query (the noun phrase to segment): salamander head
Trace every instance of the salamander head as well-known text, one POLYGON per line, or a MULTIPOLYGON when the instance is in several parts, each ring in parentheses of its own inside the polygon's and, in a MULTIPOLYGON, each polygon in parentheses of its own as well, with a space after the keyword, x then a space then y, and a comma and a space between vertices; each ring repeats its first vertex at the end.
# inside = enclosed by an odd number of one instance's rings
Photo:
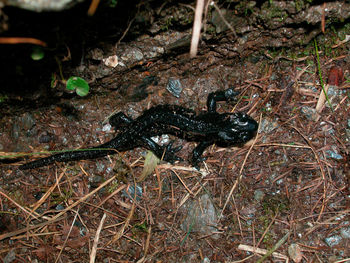
POLYGON ((232 114, 228 114, 224 122, 223 123, 222 130, 218 132, 219 140, 221 143, 228 144, 240 144, 244 143, 248 141, 254 137, 258 128, 258 123, 252 118, 248 115, 243 113, 236 113, 232 114))

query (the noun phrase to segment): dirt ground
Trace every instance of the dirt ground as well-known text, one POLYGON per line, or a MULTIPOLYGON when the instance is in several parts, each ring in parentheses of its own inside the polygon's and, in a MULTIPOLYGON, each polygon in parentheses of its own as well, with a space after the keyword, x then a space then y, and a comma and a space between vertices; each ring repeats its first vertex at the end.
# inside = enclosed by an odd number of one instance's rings
MULTIPOLYGON (((9 91, 1 109, 0 152, 2 159, 0 166, 0 258, 5 262, 350 262, 350 169, 349 165, 350 125, 350 56, 350 34, 344 39, 329 30, 309 45, 294 46, 287 49, 261 48, 248 41, 240 52, 233 48, 234 37, 228 30, 221 38, 207 39, 200 44, 198 57, 190 59, 182 43, 190 35, 188 30, 175 30, 169 21, 168 28, 163 28, 154 35, 142 32, 117 44, 111 40, 88 42, 75 60, 78 48, 68 45, 55 51, 47 51, 40 78, 27 79, 21 83, 36 83, 37 90, 16 93, 9 91), (207 158, 196 171, 188 161, 196 144, 170 136, 162 136, 159 141, 166 144, 170 141, 183 148, 178 154, 183 160, 171 165, 161 161, 144 176, 150 154, 143 147, 97 159, 55 164, 40 168, 22 171, 17 166, 53 151, 86 148, 104 143, 115 136, 115 130, 107 123, 111 114, 122 111, 133 119, 150 107, 161 104, 176 104, 200 112, 205 111, 208 93, 233 87, 240 92, 237 103, 219 103, 218 112, 246 112, 260 124, 256 137, 242 147, 221 148, 213 145, 204 154, 207 158), (89 95, 83 98, 66 91, 60 79, 60 69, 65 76, 78 75, 88 80, 91 88, 89 95), (168 90, 176 82, 182 89, 178 96, 168 90), (119 60, 116 67, 106 66, 107 59, 119 60), (12 159, 20 153, 26 153, 24 158, 12 159), (324 98, 322 86, 327 90, 328 98, 324 98), (56 64, 53 53, 62 61, 56 64), (44 89, 51 80, 52 88, 44 89), (66 65, 63 57, 70 61, 66 65)), ((23 68, 24 75, 34 69, 23 68)), ((130 33, 137 32, 137 23, 130 33)), ((11 82, 2 80, 2 86, 11 82)), ((106 29, 105 36, 111 33, 106 29)))

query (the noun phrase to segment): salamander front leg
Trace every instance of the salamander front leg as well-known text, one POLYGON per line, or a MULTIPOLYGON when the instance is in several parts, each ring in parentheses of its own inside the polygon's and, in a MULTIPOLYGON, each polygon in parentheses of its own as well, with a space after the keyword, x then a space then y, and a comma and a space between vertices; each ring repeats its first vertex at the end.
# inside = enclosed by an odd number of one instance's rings
POLYGON ((206 148, 213 144, 214 143, 206 141, 204 142, 199 143, 193 151, 192 160, 192 164, 195 168, 199 170, 199 163, 204 161, 208 158, 202 156, 206 148))
POLYGON ((207 105, 208 112, 216 112, 216 102, 221 101, 234 101, 236 96, 240 93, 236 91, 234 91, 234 88, 230 88, 228 89, 223 91, 219 91, 208 94, 207 105))
POLYGON ((132 123, 133 121, 134 120, 130 118, 122 112, 120 112, 113 115, 109 118, 109 124, 115 128, 117 130, 119 128, 124 127, 132 123))

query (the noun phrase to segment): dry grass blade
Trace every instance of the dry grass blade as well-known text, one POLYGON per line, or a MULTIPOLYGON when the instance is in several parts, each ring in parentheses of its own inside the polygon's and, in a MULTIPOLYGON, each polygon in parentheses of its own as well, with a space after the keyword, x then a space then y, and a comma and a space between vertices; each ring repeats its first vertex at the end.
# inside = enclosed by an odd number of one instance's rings
POLYGON ((24 152, 4 152, 0 151, 0 160, 14 159, 25 156, 28 156, 28 153, 24 152))
POLYGON ((130 221, 134 214, 135 208, 136 206, 134 202, 133 204, 130 211, 128 216, 120 230, 118 232, 113 238, 113 239, 109 241, 106 245, 107 246, 115 242, 122 237, 125 231, 125 230, 128 226, 130 221))
POLYGON ((39 45, 45 47, 48 45, 43 41, 35 38, 17 37, 0 37, 0 44, 30 44, 39 45))
MULTIPOLYGON (((247 251, 264 255, 265 255, 270 252, 266 249, 256 248, 252 246, 240 244, 238 247, 239 250, 247 251)), ((273 257, 286 260, 286 262, 289 262, 289 260, 287 256, 280 253, 274 252, 271 253, 271 254, 273 257)), ((231 263, 233 263, 232 261, 231 263)), ((289 236, 289 233, 288 234, 289 236)))
POLYGON ((149 248, 151 235, 152 231, 152 227, 150 226, 147 230, 147 236, 144 252, 144 256, 136 262, 139 263, 145 262, 146 258, 149 248))
POLYGON ((347 258, 333 262, 336 263, 341 263, 345 262, 345 263, 350 261, 350 258, 347 258))
POLYGON ((322 33, 325 33, 326 15, 326 1, 325 3, 324 1, 322 10, 321 25, 321 29, 322 33))
POLYGON ((350 209, 347 209, 343 211, 340 211, 337 215, 330 218, 321 223, 322 222, 318 222, 317 225, 316 225, 312 227, 307 230, 306 235, 308 235, 310 234, 318 228, 323 227, 327 224, 332 224, 333 219, 334 220, 337 220, 340 216, 348 214, 349 216, 350 214, 350 209))
POLYGON ((343 41, 342 39, 341 41, 339 40, 337 44, 333 45, 332 48, 336 48, 348 42, 349 40, 350 42, 350 35, 346 35, 343 41))
POLYGON ((124 184, 124 185, 119 186, 118 188, 109 195, 103 200, 99 203, 93 211, 94 211, 99 208, 106 202, 115 195, 127 187, 128 186, 124 184))
POLYGON ((176 173, 173 169, 172 171, 177 177, 182 184, 191 195, 193 195, 193 193, 187 186, 180 176, 179 177, 178 173, 176 173))
POLYGON ((194 172, 199 173, 203 176, 205 176, 209 173, 207 171, 203 169, 197 170, 197 169, 193 167, 183 166, 167 164, 161 164, 156 167, 159 169, 169 169, 183 171, 194 172))
POLYGON ((237 38, 237 36, 236 32, 229 22, 226 20, 220 9, 214 1, 213 0, 213 5, 216 10, 217 11, 219 15, 222 20, 226 25, 232 32, 235 38, 237 38))
MULTIPOLYGON (((196 191, 194 194, 192 194, 193 196, 194 197, 198 195, 198 194, 203 188, 204 187, 208 184, 208 181, 207 181, 202 184, 199 182, 198 181, 192 189, 191 192, 195 191, 196 191), (197 187, 200 186, 199 188, 196 192, 197 187)), ((182 199, 177 207, 178 210, 188 199, 189 199, 191 195, 190 192, 188 193, 182 198, 182 199)))
MULTIPOLYGON (((60 175, 58 179, 56 180, 54 185, 50 187, 48 191, 46 191, 46 192, 34 206, 35 207, 31 210, 31 214, 35 212, 46 200, 52 193, 54 190, 59 184, 59 183, 65 173, 66 169, 66 167, 60 175)), ((27 220, 29 216, 25 219, 27 220)))
POLYGON ((67 217, 61 217, 52 220, 52 219, 42 223, 36 224, 38 225, 29 226, 23 229, 21 229, 11 232, 0 235, 0 241, 4 239, 19 235, 20 234, 27 232, 31 230, 32 230, 43 227, 61 220, 65 219, 67 217))
POLYGON ((327 83, 324 88, 324 90, 321 90, 319 96, 315 110, 319 113, 321 113, 323 107, 326 100, 325 92, 326 94, 328 91, 329 86, 327 83))
POLYGON ((30 216, 36 218, 34 219, 38 219, 39 218, 32 213, 33 212, 26 210, 28 209, 24 207, 19 204, 14 200, 11 198, 6 194, 1 191, 0 190, 0 195, 4 196, 7 199, 11 202, 21 210, 27 214, 28 214, 28 215, 27 219, 30 216))
POLYGON ((265 230, 257 244, 257 246, 260 246, 261 243, 271 227, 275 221, 279 213, 277 212, 274 217, 269 224, 265 230))
MULTIPOLYGON (((261 258, 256 262, 259 263, 264 262, 265 259, 271 255, 273 255, 275 253, 279 255, 282 255, 282 254, 274 252, 275 251, 283 244, 285 243, 285 242, 288 238, 290 234, 290 232, 287 232, 270 250, 261 258)), ((289 260, 287 256, 283 255, 284 256, 282 258, 286 260, 286 262, 289 262, 289 260)))
POLYGON ((317 221, 319 221, 325 208, 326 194, 326 177, 319 157, 316 151, 313 147, 311 143, 306 136, 299 131, 300 130, 295 127, 293 127, 304 139, 309 145, 312 151, 313 152, 318 164, 319 164, 319 168, 322 176, 323 188, 323 195, 321 211, 320 212, 317 221))
POLYGON ((88 194, 84 196, 77 201, 75 202, 71 205, 63 210, 51 219, 55 219, 61 216, 79 204, 83 202, 87 199, 92 196, 101 189, 110 183, 117 178, 114 176, 112 177, 103 183, 98 187, 94 190, 88 194))
POLYGON ((267 143, 263 144, 257 144, 254 146, 259 147, 274 146, 287 147, 296 148, 300 148, 311 149, 311 147, 306 145, 294 145, 290 144, 274 143, 267 143))
POLYGON ((256 143, 256 141, 257 141, 260 128, 261 121, 262 119, 262 115, 260 115, 259 126, 257 131, 257 135, 255 136, 254 140, 247 153, 244 160, 240 170, 238 179, 235 182, 231 189, 227 198, 220 214, 219 218, 222 218, 224 211, 229 201, 230 200, 234 190, 237 186, 241 179, 243 175, 242 172, 248 157, 249 156, 252 149, 256 143))
POLYGON ((66 245, 73 228, 74 225, 78 216, 78 214, 79 208, 78 211, 75 212, 75 214, 74 218, 72 222, 69 230, 65 240, 56 259, 55 262, 56 263, 59 261, 60 261, 60 257, 66 245))
POLYGON ((98 241, 99 241, 100 233, 102 229, 104 222, 106 218, 106 213, 104 213, 101 219, 100 223, 96 232, 92 248, 90 256, 90 263, 94 263, 95 261, 97 249, 98 241))
POLYGON ((88 10, 87 14, 90 16, 94 15, 96 11, 99 4, 100 0, 92 0, 88 10))
MULTIPOLYGON (((239 250, 247 251, 264 255, 265 256, 261 257, 258 261, 255 262, 259 263, 264 262, 265 259, 271 255, 276 258, 285 260, 285 262, 289 263, 289 259, 287 256, 280 253, 274 252, 276 250, 283 244, 285 243, 285 242, 288 238, 290 234, 290 232, 288 232, 269 250, 259 248, 247 245, 240 244, 238 247, 239 250)), ((244 262, 242 261, 234 261, 237 262, 244 262)))

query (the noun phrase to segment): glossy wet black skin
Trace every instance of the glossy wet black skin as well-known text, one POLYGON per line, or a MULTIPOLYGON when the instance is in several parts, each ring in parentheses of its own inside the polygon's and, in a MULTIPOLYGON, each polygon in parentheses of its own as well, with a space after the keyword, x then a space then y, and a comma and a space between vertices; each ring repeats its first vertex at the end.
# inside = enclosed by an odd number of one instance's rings
POLYGON ((27 163, 19 167, 21 170, 42 167, 57 162, 63 162, 87 159, 92 159, 133 149, 137 147, 144 147, 154 152, 159 158, 172 163, 177 160, 182 160, 175 153, 179 151, 181 147, 173 147, 172 142, 165 146, 158 145, 151 137, 164 134, 171 134, 189 141, 195 141, 199 143, 193 151, 191 162, 193 166, 198 167, 198 163, 206 159, 201 156, 206 148, 213 144, 223 147, 243 144, 252 138, 256 133, 258 126, 257 122, 249 116, 243 113, 225 113, 221 114, 216 111, 216 102, 221 101, 232 101, 237 94, 232 88, 224 91, 220 91, 209 94, 207 101, 208 111, 198 115, 194 111, 175 105, 161 105, 153 107, 146 111, 140 116, 134 120, 120 112, 110 118, 109 122, 115 129, 119 131, 115 138, 99 146, 79 151, 69 151, 52 155, 51 156, 27 163))

